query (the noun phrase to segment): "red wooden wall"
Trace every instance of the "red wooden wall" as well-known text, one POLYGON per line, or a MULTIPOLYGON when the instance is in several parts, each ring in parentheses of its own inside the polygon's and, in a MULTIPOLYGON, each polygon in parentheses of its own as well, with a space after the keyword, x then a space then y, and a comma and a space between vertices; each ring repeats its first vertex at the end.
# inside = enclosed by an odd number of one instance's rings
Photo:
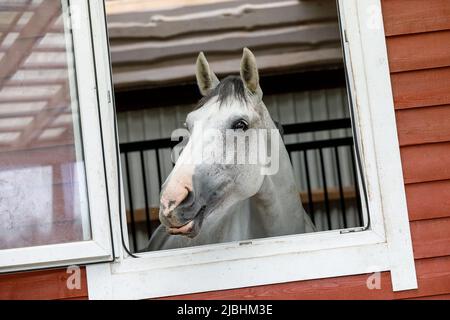
POLYGON ((81 271, 81 288, 72 290, 68 289, 66 284, 67 280, 71 275, 64 269, 29 272, 5 275, 0 276, 0 300, 11 299, 17 300, 28 299, 87 299, 87 294, 86 273, 84 267, 81 271))
MULTIPOLYGON (((367 290, 365 275, 306 281, 180 296, 175 298, 190 299, 194 298, 219 299, 403 299, 407 298, 430 299, 450 299, 450 28, 450 0, 382 0, 391 74, 405 182, 419 289, 393 293, 389 273, 382 273, 381 290, 367 290)), ((40 298, 45 299, 75 299, 88 297, 84 270, 82 288, 78 290, 67 290, 65 283, 68 276, 63 269, 0 276, 0 299, 40 298)))

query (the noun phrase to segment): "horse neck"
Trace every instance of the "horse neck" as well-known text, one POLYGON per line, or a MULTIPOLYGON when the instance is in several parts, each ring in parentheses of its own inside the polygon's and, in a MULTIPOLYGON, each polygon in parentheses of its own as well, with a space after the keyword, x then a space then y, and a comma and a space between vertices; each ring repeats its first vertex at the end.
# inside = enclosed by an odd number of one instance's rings
MULTIPOLYGON (((303 233, 305 228, 304 211, 299 196, 298 189, 295 182, 293 169, 287 151, 280 135, 279 136, 279 169, 274 175, 266 175, 260 189, 250 200, 252 220, 259 222, 254 224, 252 231, 261 230, 274 236, 289 233, 303 233)), ((271 130, 277 128, 269 116, 267 127, 271 130)))

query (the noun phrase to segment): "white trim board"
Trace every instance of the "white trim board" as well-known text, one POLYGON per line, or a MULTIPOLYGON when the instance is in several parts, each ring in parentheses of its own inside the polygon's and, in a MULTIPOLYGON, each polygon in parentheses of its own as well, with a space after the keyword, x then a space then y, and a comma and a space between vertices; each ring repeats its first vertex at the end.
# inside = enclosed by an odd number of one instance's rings
POLYGON ((119 259, 113 263, 92 265, 87 267, 89 299, 138 299, 287 282, 386 271, 391 271, 393 290, 397 291, 417 288, 417 283, 414 264, 396 126, 380 0, 340 0, 340 13, 343 31, 347 37, 344 43, 350 82, 350 91, 353 97, 357 133, 362 143, 361 150, 371 223, 368 231, 342 233, 338 230, 292 236, 253 240, 250 244, 242 245, 238 242, 141 254, 139 259, 130 258, 121 250, 119 259))

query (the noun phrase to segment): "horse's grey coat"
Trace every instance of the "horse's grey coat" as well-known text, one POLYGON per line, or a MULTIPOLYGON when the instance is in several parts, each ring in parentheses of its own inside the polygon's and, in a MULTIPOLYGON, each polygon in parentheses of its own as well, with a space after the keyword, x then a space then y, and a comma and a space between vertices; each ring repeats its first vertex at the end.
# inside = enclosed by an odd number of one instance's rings
MULTIPOLYGON (((287 151, 283 144, 281 135, 277 133, 276 138, 279 142, 279 170, 274 175, 262 175, 255 165, 227 165, 199 163, 192 168, 183 164, 187 156, 183 152, 175 167, 162 187, 160 218, 162 223, 153 234, 148 245, 148 250, 156 250, 178 248, 210 244, 303 233, 314 231, 314 227, 302 206, 294 179, 294 174, 287 151), (196 222, 194 226, 195 236, 191 238, 184 235, 171 235, 166 232, 166 226, 178 228, 192 220, 196 222), (179 188, 186 196, 183 200, 176 203, 168 199, 163 200, 163 196, 176 195, 179 188), (180 187, 177 181, 187 185, 180 187)), ((249 50, 245 48, 241 68, 241 77, 227 77, 219 83, 216 77, 211 71, 204 55, 200 53, 197 65, 197 82, 204 97, 200 102, 198 108, 188 115, 187 120, 191 127, 191 138, 186 146, 194 151, 198 139, 205 139, 207 148, 214 149, 214 142, 202 137, 191 121, 202 122, 205 126, 222 129, 228 128, 235 117, 245 117, 252 127, 260 129, 277 129, 262 101, 262 92, 259 86, 259 78, 254 57, 249 50)))

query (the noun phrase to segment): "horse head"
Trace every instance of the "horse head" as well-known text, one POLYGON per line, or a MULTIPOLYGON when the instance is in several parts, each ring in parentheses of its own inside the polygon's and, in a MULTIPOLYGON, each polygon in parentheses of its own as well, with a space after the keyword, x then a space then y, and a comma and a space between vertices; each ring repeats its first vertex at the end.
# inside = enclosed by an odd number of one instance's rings
POLYGON ((268 165, 258 157, 258 153, 267 159, 266 146, 271 137, 266 134, 257 134, 263 129, 277 130, 262 101, 263 94, 259 84, 259 76, 255 58, 251 51, 244 48, 240 69, 240 76, 228 76, 220 82, 212 71, 203 53, 199 54, 196 66, 196 75, 198 87, 203 97, 200 101, 197 108, 188 114, 185 125, 189 133, 189 139, 175 164, 174 168, 162 187, 160 203, 160 220, 170 234, 194 237, 199 233, 204 219, 214 212, 221 212, 239 201, 252 197, 261 187, 265 174, 263 168, 268 165))

